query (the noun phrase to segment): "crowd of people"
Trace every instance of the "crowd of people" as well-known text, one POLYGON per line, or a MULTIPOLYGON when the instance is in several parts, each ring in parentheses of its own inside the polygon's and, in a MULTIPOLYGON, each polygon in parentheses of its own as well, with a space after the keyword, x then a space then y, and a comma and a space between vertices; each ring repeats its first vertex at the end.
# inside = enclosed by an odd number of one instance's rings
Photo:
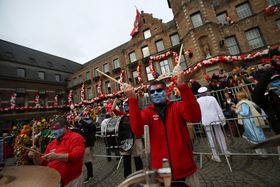
MULTIPOLYGON (((106 145, 108 151, 117 151, 123 158, 124 178, 128 177, 132 172, 131 160, 134 159, 136 171, 143 169, 143 163, 141 157, 143 153, 143 143, 144 125, 148 125, 150 130, 151 164, 152 169, 161 168, 163 160, 168 159, 172 173, 172 186, 199 186, 199 181, 196 175, 197 169, 193 154, 193 147, 186 122, 196 123, 201 122, 204 127, 213 155, 212 159, 217 162, 221 161, 214 144, 214 138, 218 143, 222 151, 226 156, 231 154, 226 144, 224 134, 221 126, 226 118, 240 117, 239 124, 243 124, 244 130, 243 137, 252 143, 258 143, 266 139, 262 127, 266 122, 252 118, 261 115, 263 110, 266 115, 272 129, 276 134, 280 134, 279 90, 280 86, 279 69, 270 66, 250 72, 235 68, 232 74, 227 74, 222 71, 208 79, 209 85, 201 86, 197 81, 191 80, 189 86, 185 81, 183 71, 180 66, 175 66, 173 74, 180 100, 170 101, 167 96, 167 87, 165 82, 156 80, 151 83, 147 90, 151 103, 144 108, 139 105, 139 97, 131 85, 125 83, 121 86, 124 94, 113 100, 102 101, 93 105, 87 105, 75 108, 64 114, 46 119, 35 119, 29 122, 20 123, 12 128, 12 132, 5 134, 7 144, 12 145, 12 149, 6 146, 5 150, 7 156, 13 150, 17 165, 39 164, 53 168, 60 173, 62 186, 82 186, 83 182, 89 182, 93 177, 93 156, 95 136, 99 129, 104 137, 110 119, 119 116, 124 116, 130 120, 125 122, 129 128, 125 128, 133 133, 134 143, 130 150, 124 149, 122 145, 111 150, 110 145, 106 145), (239 91, 236 99, 228 92, 224 93, 222 106, 217 102, 216 98, 208 95, 210 91, 249 83, 256 84, 255 89, 250 90, 253 101, 249 101, 247 91, 239 91), (82 172, 83 163, 87 169, 87 175, 83 181, 82 172), (219 125, 210 126, 212 121, 220 121, 219 125), (31 148, 36 151, 29 150, 24 147, 31 148), (103 114, 104 118, 98 120, 103 114), (195 94, 199 95, 196 99, 195 94)), ((265 150, 255 150, 260 154, 265 154, 265 150)), ((129 142, 125 140, 123 145, 127 146, 129 142)))

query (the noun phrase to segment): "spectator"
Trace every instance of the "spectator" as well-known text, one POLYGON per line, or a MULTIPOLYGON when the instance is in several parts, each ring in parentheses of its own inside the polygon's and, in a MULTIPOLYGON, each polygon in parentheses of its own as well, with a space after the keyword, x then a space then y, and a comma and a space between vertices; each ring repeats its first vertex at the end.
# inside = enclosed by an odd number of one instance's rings
MULTIPOLYGON (((261 127, 265 125, 265 123, 263 117, 259 117, 257 116, 261 116, 261 109, 253 102, 248 100, 247 94, 246 93, 241 91, 237 93, 237 98, 239 101, 236 106, 237 107, 233 106, 232 108, 236 113, 238 116, 238 118, 245 118, 240 120, 239 119, 239 124, 243 124, 244 126, 244 134, 241 136, 245 139, 254 144, 260 143, 266 139, 263 131, 261 127)), ((264 154, 267 152, 263 149, 256 149, 256 153, 260 154, 264 154)))
POLYGON ((198 91, 198 92, 203 95, 199 98, 197 100, 199 104, 202 116, 202 125, 204 126, 207 136, 211 149, 213 155, 211 159, 217 162, 221 162, 221 160, 219 156, 215 146, 214 141, 215 138, 219 145, 221 149, 222 153, 226 154, 227 155, 231 154, 228 150, 225 140, 225 138, 221 127, 221 123, 219 122, 212 124, 212 122, 225 120, 225 118, 221 108, 214 96, 208 96, 207 93, 208 89, 205 87, 201 87, 198 91), (214 137, 214 131, 216 136, 216 137, 214 137))

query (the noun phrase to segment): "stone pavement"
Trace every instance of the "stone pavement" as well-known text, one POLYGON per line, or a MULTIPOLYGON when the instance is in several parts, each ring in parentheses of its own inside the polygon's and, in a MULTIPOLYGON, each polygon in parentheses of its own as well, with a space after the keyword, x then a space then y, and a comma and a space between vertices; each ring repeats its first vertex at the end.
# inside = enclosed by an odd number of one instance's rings
MULTIPOLYGON (((280 186, 280 162, 277 156, 269 156, 268 158, 264 158, 257 156, 231 156, 230 161, 232 168, 233 172, 229 171, 225 158, 221 157, 223 162, 217 163, 211 160, 209 155, 203 155, 203 167, 198 169, 198 176, 200 180, 202 187, 212 186, 217 187, 231 186, 262 187, 276 187, 280 186)), ((117 168, 118 164, 118 160, 114 157, 111 162, 108 162, 106 157, 102 157, 96 156, 94 159, 94 179, 89 182, 86 186, 89 187, 93 186, 96 187, 113 187, 118 185, 124 180, 123 175, 122 162, 118 170, 117 168)), ((105 149, 104 144, 102 140, 97 140, 95 147, 95 154, 100 155, 105 155, 105 149)), ((235 145, 240 146, 246 144, 242 141, 237 144, 235 140, 230 142, 235 145)), ((199 167, 199 157, 197 154, 196 158, 198 167, 199 167)), ((205 145, 201 140, 199 145, 205 145)))

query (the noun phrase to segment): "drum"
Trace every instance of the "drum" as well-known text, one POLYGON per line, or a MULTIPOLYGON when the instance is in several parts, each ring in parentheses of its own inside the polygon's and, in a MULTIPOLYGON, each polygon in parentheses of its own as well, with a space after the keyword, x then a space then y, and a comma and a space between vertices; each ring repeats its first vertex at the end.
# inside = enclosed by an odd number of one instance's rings
POLYGON ((102 132, 105 142, 106 148, 109 149, 120 149, 120 151, 128 151, 133 147, 134 141, 134 136, 131 130, 130 125, 129 117, 125 116, 119 116, 117 117, 112 117, 107 119, 104 123, 102 122, 102 132))

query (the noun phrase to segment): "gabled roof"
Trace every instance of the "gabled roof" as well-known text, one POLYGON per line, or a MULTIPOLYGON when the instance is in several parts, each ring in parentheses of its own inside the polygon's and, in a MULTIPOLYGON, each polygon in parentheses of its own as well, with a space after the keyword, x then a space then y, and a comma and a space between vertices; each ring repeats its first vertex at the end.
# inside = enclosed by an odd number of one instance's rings
POLYGON ((23 64, 35 66, 45 68, 72 73, 82 68, 82 65, 70 60, 59 57, 39 51, 29 48, 3 40, 0 40, 0 59, 9 61, 14 62, 18 62, 23 64))

